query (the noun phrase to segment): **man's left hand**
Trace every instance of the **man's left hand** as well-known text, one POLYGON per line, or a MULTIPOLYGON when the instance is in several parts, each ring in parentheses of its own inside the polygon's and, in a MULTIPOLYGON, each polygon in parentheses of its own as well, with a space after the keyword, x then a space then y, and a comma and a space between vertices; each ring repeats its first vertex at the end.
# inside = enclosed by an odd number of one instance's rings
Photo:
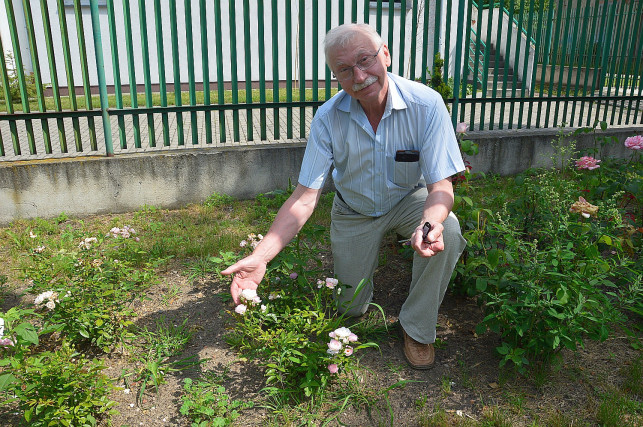
POLYGON ((425 241, 423 238, 423 226, 418 226, 411 237, 410 241, 413 248, 421 257, 430 257, 444 250, 444 242, 442 233, 444 229, 443 225, 440 223, 433 223, 425 241))

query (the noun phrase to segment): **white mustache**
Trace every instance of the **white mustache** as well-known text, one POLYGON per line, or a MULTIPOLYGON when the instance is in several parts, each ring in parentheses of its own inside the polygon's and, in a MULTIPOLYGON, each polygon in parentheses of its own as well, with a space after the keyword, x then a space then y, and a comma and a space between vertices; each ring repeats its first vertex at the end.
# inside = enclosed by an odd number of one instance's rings
POLYGON ((356 92, 361 90, 377 82, 378 81, 378 77, 374 76, 369 76, 363 83, 359 84, 355 84, 352 86, 352 90, 356 92))

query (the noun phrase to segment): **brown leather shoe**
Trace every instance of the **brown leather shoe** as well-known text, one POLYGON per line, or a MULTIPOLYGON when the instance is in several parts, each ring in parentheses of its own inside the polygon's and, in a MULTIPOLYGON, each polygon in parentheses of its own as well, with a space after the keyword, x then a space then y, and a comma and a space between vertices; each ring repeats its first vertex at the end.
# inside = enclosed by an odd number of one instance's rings
POLYGON ((434 365, 435 357, 435 353, 433 344, 424 344, 415 340, 406 333, 402 327, 402 331, 404 339, 404 353, 408 362, 413 368, 422 370, 431 369, 434 365))

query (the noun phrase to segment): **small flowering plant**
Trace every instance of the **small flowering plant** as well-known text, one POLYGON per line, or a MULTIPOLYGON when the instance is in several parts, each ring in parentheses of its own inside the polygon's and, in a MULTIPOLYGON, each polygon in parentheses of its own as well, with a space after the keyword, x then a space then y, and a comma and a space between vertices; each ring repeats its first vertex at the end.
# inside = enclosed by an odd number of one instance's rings
POLYGON ((254 250, 259 244, 263 239, 263 235, 261 234, 259 234, 251 233, 247 235, 247 240, 245 239, 240 242, 239 246, 242 248, 249 248, 250 250, 254 250))
MULTIPOLYGON (((314 268, 322 257, 311 240, 317 237, 318 229, 313 230, 310 236, 306 234, 308 230, 305 226, 293 243, 289 245, 269 264, 263 281, 258 290, 243 290, 240 295, 240 303, 229 311, 235 322, 225 340, 243 354, 259 358, 265 369, 266 385, 265 391, 269 394, 281 398, 297 400, 314 395, 324 389, 344 373, 352 372, 357 366, 356 353, 363 348, 377 345, 373 343, 360 344, 357 333, 342 324, 346 321, 335 310, 334 296, 343 290, 342 284, 334 277, 319 278, 323 270, 314 268)), ((252 243, 247 241, 241 246, 245 248, 252 243)))

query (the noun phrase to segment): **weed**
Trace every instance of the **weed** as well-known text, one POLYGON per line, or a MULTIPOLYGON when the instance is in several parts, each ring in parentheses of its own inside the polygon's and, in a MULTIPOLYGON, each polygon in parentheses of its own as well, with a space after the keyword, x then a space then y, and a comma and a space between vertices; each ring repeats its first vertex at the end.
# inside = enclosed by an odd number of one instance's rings
POLYGON ((643 412, 643 404, 638 401, 629 399, 627 395, 615 389, 611 389, 600 395, 600 402, 596 412, 596 419, 599 424, 606 426, 633 427, 640 424, 635 420, 641 421, 643 412))
POLYGON ((224 194, 217 193, 213 193, 203 202, 203 206, 214 208, 215 207, 230 206, 234 201, 234 197, 224 194))
POLYGON ((182 405, 180 409, 181 414, 187 416, 193 423, 193 425, 202 426, 210 425, 223 426, 232 424, 239 416, 241 411, 253 406, 253 402, 245 402, 231 399, 226 390, 217 377, 210 372, 205 372, 202 379, 195 381, 189 378, 184 379, 183 394, 181 397, 182 405))
POLYGON ((623 368, 625 376, 625 381, 623 385, 623 390, 635 396, 639 399, 643 397, 643 356, 640 356, 629 365, 623 368))

